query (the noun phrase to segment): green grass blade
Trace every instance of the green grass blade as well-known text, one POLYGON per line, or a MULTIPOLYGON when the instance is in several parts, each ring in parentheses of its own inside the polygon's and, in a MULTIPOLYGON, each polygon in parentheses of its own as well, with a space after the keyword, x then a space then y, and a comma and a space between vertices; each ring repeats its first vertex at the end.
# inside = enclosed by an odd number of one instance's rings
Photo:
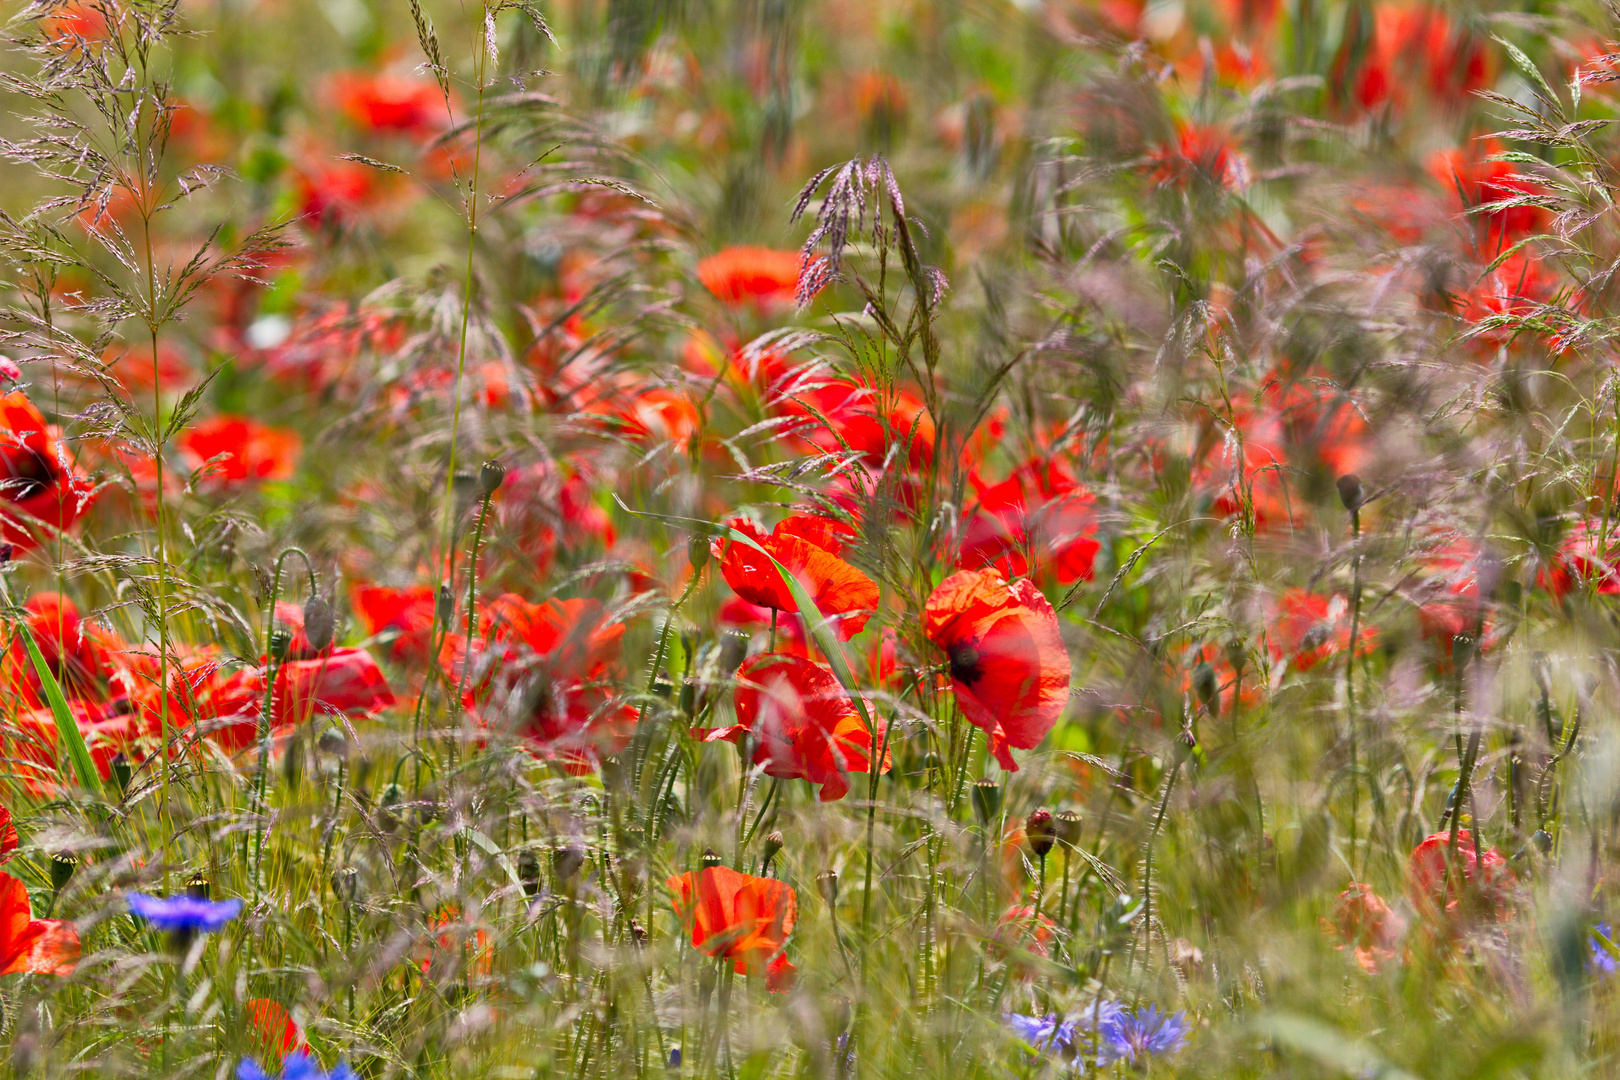
POLYGON ((67 755, 80 786, 93 793, 101 794, 100 779, 81 732, 57 680, 47 664, 32 634, 26 624, 19 621, 17 626, 50 707, 61 744, 67 748, 67 755))

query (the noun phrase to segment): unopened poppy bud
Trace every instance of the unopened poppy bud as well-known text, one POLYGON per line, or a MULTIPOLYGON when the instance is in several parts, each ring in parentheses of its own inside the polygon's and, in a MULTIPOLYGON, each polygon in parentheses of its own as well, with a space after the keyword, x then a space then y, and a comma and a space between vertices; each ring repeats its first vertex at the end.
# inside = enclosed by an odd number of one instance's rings
POLYGON ((331 883, 334 895, 339 901, 345 904, 352 904, 356 899, 358 892, 358 872, 356 868, 351 866, 346 866, 335 871, 332 876, 331 883))
POLYGON ((331 606, 324 598, 317 594, 309 597, 303 606, 304 630, 313 651, 319 653, 328 648, 332 642, 335 631, 335 614, 331 606))
POLYGON ((684 678, 678 702, 681 712, 687 715, 692 715, 695 707, 696 700, 697 680, 691 676, 684 678))
POLYGON ((988 825, 999 817, 1002 800, 1002 791, 996 781, 986 777, 975 781, 971 788, 971 797, 976 816, 981 825, 988 825))
POLYGON ((1054 815, 1054 834, 1059 841, 1071 849, 1077 848, 1080 840, 1082 828, 1082 816, 1075 810, 1063 810, 1054 815))
POLYGON ((1192 688, 1211 716, 1219 716, 1220 711, 1219 688, 1218 679, 1214 668, 1206 661, 1200 661, 1193 669, 1191 677, 1192 688))
POLYGON ((269 638, 269 653, 272 659, 278 663, 285 660, 289 652, 292 639, 291 633, 286 627, 277 625, 272 631, 269 638))
POLYGON ((1551 851, 1553 844, 1553 840, 1550 834, 1545 830, 1539 830, 1532 835, 1532 840, 1539 851, 1544 854, 1551 851))
POLYGON ((538 856, 532 849, 525 849, 518 854, 517 869, 519 879, 525 894, 531 898, 539 893, 541 868, 538 856))
POLYGON ((485 461, 481 466, 478 480, 481 492, 486 498, 491 496, 503 485, 506 474, 506 467, 499 460, 491 459, 485 461))
POLYGON ((1335 483, 1342 503, 1346 510, 1355 511, 1362 505, 1363 497, 1362 483, 1356 474, 1346 474, 1339 477, 1335 483))
POLYGON ((687 550, 690 564, 694 573, 700 572, 706 566, 711 554, 709 539, 702 534, 694 534, 688 539, 687 550))
POLYGON ((1474 637, 1470 634, 1465 633, 1455 635, 1452 640, 1452 656, 1455 666, 1459 671, 1469 663, 1473 656, 1476 643, 1474 637))
POLYGON ((830 869, 817 876, 816 883, 821 896, 830 905, 835 904, 838 896, 839 877, 836 871, 830 869))
POLYGON ((1028 844, 1033 854, 1042 859, 1047 856, 1056 840, 1054 821, 1052 813, 1044 808, 1039 808, 1029 814, 1025 823, 1025 833, 1028 844))
POLYGON ((377 815, 379 827, 386 832, 393 832, 400 824, 398 809, 404 798, 403 791, 398 783, 390 783, 383 790, 379 797, 377 815))
POLYGON ((447 584, 441 584, 438 590, 436 604, 436 616, 440 625, 448 626, 453 618, 455 611, 455 602, 453 593, 447 584))
POLYGON ((186 894, 193 899, 206 900, 211 899, 211 881, 206 875, 199 871, 193 873, 187 880, 185 884, 186 894))
POLYGON ((317 744, 321 752, 333 756, 346 755, 348 744, 346 733, 341 725, 333 723, 325 727, 318 738, 317 744))
POLYGON ((53 890, 61 890, 71 879, 79 863, 78 857, 70 852, 58 852, 51 857, 50 876, 53 890))
POLYGON ((741 665, 747 654, 749 636, 746 632, 736 629, 728 629, 721 635, 720 656, 720 671, 727 675, 734 673, 741 665))
POLYGON ((723 862, 721 856, 712 849, 706 849, 700 859, 700 868, 707 869, 720 866, 723 862))
POLYGON ((122 752, 115 754, 109 763, 109 771, 121 794, 127 792, 132 779, 133 771, 129 758, 122 752))
POLYGON ((1235 671, 1241 672, 1247 663, 1247 653, 1242 641, 1236 638, 1232 638, 1225 643, 1225 650, 1227 661, 1235 671))
POLYGON ((943 760, 937 752, 933 751, 929 751, 924 754, 921 762, 923 770, 926 774, 932 775, 943 768, 943 760))
POLYGON ((771 864, 775 857, 783 848, 785 844, 785 839, 781 831, 773 831, 765 836, 763 843, 763 863, 767 867, 771 864))
POLYGON ((583 847, 576 845, 567 845, 555 849, 552 856, 553 872, 557 880, 566 882, 571 879, 579 872, 585 861, 586 853, 583 847))

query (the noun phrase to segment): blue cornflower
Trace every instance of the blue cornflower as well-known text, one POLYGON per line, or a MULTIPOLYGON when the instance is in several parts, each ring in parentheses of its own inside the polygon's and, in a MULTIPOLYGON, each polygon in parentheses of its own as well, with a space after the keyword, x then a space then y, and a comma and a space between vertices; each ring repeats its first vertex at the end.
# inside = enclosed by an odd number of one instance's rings
POLYGON ((1122 1008, 1099 1024, 1099 1064, 1106 1065, 1123 1059, 1136 1065, 1141 1057, 1172 1054, 1184 1047, 1187 1038, 1188 1025, 1182 1012, 1167 1016, 1154 1005, 1150 1005, 1133 1015, 1122 1008))
MULTIPOLYGON (((281 1080, 356 1080, 355 1074, 349 1065, 341 1062, 330 1072, 323 1072, 307 1051, 297 1050, 286 1057, 281 1072, 281 1080)), ((237 1080, 272 1080, 272 1075, 252 1059, 244 1058, 239 1064, 236 1071, 237 1080)))
POLYGON ((1589 969, 1606 976, 1614 975, 1618 969, 1614 948, 1617 943, 1611 925, 1605 921, 1600 921, 1593 924, 1588 941, 1590 953, 1588 964, 1589 969))
POLYGON ((1037 1051, 1050 1054, 1073 1052, 1076 1026, 1075 1021, 1066 1021, 1053 1013, 1042 1016, 1029 1016, 1018 1014, 1004 1014, 1003 1020, 1021 1040, 1037 1051))
POLYGON ((240 913, 242 902, 239 898, 216 902, 187 895, 161 898, 139 893, 128 893, 127 898, 131 911, 158 929, 185 932, 217 932, 240 913))

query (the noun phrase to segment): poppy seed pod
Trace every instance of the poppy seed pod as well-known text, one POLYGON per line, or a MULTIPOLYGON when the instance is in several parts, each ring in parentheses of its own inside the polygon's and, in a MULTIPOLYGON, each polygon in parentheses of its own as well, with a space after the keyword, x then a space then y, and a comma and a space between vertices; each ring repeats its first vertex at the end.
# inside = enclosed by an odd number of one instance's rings
POLYGON ((1063 810, 1054 815, 1054 832, 1056 839, 1071 849, 1076 849, 1079 843, 1082 827, 1082 816, 1075 810, 1063 810))
POLYGON ((277 625, 272 631, 269 638, 269 653, 272 659, 279 663, 285 660, 289 652, 292 640, 291 632, 285 627, 277 625))
POLYGON ((552 854, 553 873, 558 881, 565 882, 573 878, 579 871, 585 862, 586 852, 583 847, 576 845, 567 845, 555 849, 552 854))
POLYGON ((351 904, 355 901, 358 891, 358 870, 350 865, 339 869, 333 873, 331 881, 334 896, 345 904, 351 904))
POLYGON ((1346 510, 1357 511, 1363 502, 1363 490, 1361 481, 1356 474, 1346 474, 1339 477, 1335 483, 1342 503, 1346 510))
POLYGON ((706 849, 700 859, 700 866, 704 869, 720 866, 723 862, 722 858, 712 849, 706 849))
POLYGON ((1200 661, 1194 668, 1191 675, 1192 688, 1197 697, 1201 701, 1212 717, 1218 717, 1220 712, 1219 684, 1215 669, 1206 661, 1200 661))
POLYGON ((335 631, 335 614, 330 604, 320 594, 309 596, 303 607, 304 628, 311 647, 317 653, 324 651, 331 645, 335 631))
POLYGON ((50 876, 53 890, 61 890, 72 877, 79 864, 77 856, 70 852, 58 852, 51 857, 50 876))
POLYGON ((323 729, 318 739, 317 745, 321 752, 331 756, 346 755, 348 745, 346 733, 341 725, 334 723, 323 729))
POLYGON ((440 625, 448 626, 453 618, 455 611, 455 602, 453 593, 447 584, 441 584, 438 590, 436 604, 436 618, 440 625))
POLYGON ((131 763, 126 754, 119 752, 113 756, 109 764, 109 771, 121 794, 127 793, 133 774, 131 763))
POLYGON ((786 840, 780 831, 773 831, 765 836, 763 843, 763 865, 768 868, 776 856, 783 848, 786 840))
POLYGON ((700 572, 706 566, 711 554, 710 543, 708 537, 699 533, 691 536, 687 543, 687 551, 690 564, 694 573, 700 572))
POLYGON ((1044 808, 1039 808, 1029 814, 1025 822, 1025 834, 1030 849, 1038 858, 1043 859, 1047 856, 1056 840, 1054 821, 1052 813, 1044 808))
POLYGON ((532 849, 525 849, 518 855, 517 866, 518 876, 525 895, 533 897, 538 894, 540 887, 540 877, 541 871, 539 858, 532 849))
POLYGON ((185 890, 188 897, 200 900, 211 900, 211 881, 204 873, 198 871, 189 876, 185 884, 185 890))
POLYGON ((1002 801, 1002 793, 999 784, 990 778, 986 777, 975 781, 971 788, 971 797, 976 816, 983 827, 998 819, 1002 801))
POLYGON ((836 871, 830 869, 818 875, 816 881, 819 893, 829 905, 835 904, 838 896, 839 877, 836 871))
POLYGON ((486 498, 492 496, 503 484, 506 474, 506 468, 498 459, 485 460, 481 467, 478 479, 480 490, 486 498))

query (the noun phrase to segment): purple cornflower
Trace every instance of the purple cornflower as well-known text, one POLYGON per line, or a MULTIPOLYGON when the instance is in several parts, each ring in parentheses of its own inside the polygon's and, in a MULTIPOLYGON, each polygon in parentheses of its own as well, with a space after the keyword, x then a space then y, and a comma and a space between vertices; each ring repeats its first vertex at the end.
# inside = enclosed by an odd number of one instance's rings
MULTIPOLYGON (((298 1050, 286 1056, 280 1075, 281 1080, 356 1080, 355 1074, 349 1065, 341 1062, 330 1072, 324 1072, 306 1051, 298 1050)), ((237 1080, 272 1080, 273 1074, 267 1071, 251 1058, 243 1058, 236 1070, 237 1080)))
POLYGON ((1590 952, 1587 965, 1593 972, 1608 976, 1614 975, 1617 970, 1617 962, 1614 950, 1616 943, 1611 925, 1606 921, 1600 921, 1593 924, 1588 940, 1590 952))
POLYGON ((1048 1014, 1044 1016, 1029 1016, 1018 1014, 1004 1014, 1003 1020, 1021 1040, 1037 1051, 1048 1054, 1073 1052, 1076 1026, 1075 1021, 1065 1021, 1055 1014, 1048 1014))
POLYGON ((1100 1022, 1099 1029, 1099 1064, 1106 1065, 1123 1059, 1137 1065, 1139 1058, 1176 1053, 1187 1040, 1188 1025, 1182 1012, 1166 1016, 1155 1005, 1150 1005, 1133 1015, 1122 1008, 1100 1022))
POLYGON ((155 928, 183 933, 217 932, 240 913, 243 901, 235 899, 216 902, 187 895, 163 898, 140 893, 128 893, 127 898, 130 910, 155 928))

